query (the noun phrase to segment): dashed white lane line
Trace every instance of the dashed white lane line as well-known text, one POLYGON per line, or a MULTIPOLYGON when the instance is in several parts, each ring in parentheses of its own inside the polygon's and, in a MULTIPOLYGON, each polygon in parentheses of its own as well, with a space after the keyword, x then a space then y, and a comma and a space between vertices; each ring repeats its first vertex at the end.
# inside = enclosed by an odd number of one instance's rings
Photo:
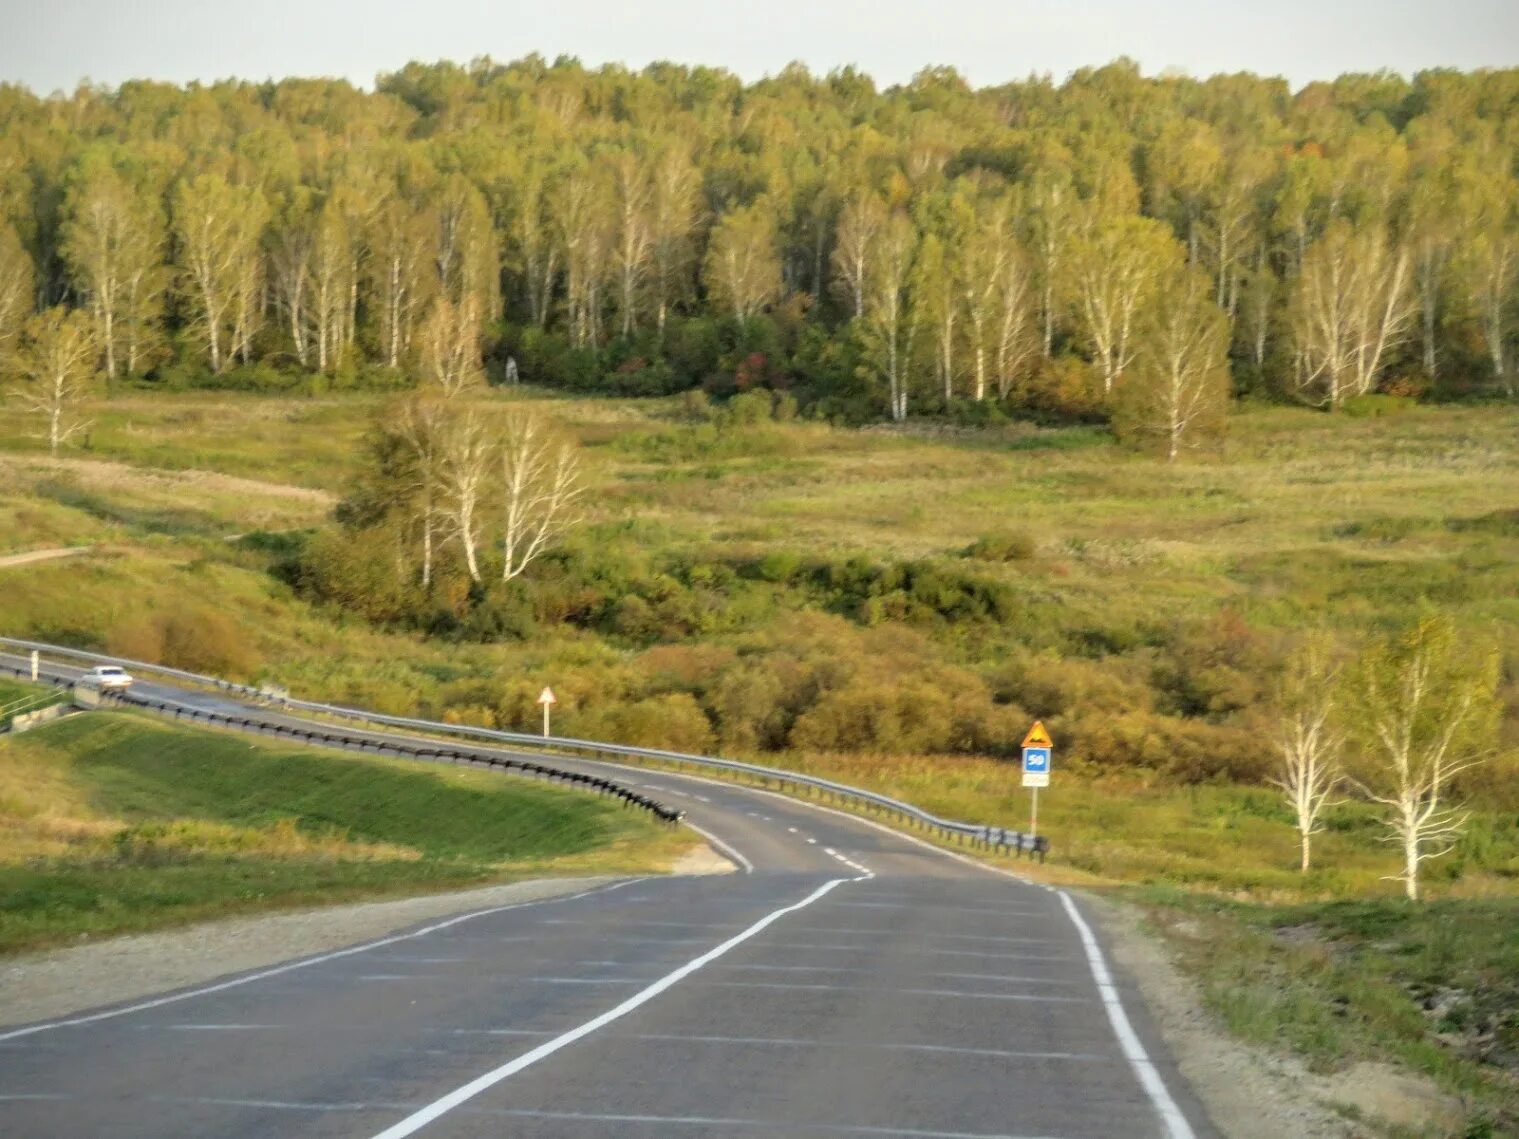
POLYGON ((478 1114, 517 1118, 577 1122, 652 1125, 701 1129, 699 1133, 708 1133, 717 1128, 728 1130, 751 1130, 775 1134, 799 1130, 847 1136, 851 1135, 888 1139, 1038 1139, 1034 1137, 1006 1133, 992 1134, 839 1124, 807 1123, 798 1124, 788 1121, 696 1116, 585 1113, 523 1109, 487 1109, 478 1114))
POLYGON ((1018 1051, 921 1044, 878 1042, 827 1041, 814 1039, 644 1033, 625 1036, 611 1034, 613 1038, 657 1041, 832 1049, 898 1051, 936 1053, 1004 1058, 1049 1059, 1095 1061, 1114 1061, 1120 1057, 1093 1053, 1038 1051, 1018 1051))
POLYGON ((779 990, 805 992, 817 991, 875 993, 893 996, 925 996, 937 998, 961 998, 979 1000, 1036 1003, 1082 1004, 1089 1005, 1093 1003, 1089 998, 1039 994, 1016 994, 940 989, 892 987, 888 990, 880 987, 813 983, 707 980, 692 983, 707 988, 779 990))
POLYGON ((705 965, 754 937, 784 916, 806 908, 848 880, 834 879, 825 883, 801 900, 768 913, 745 930, 654 982, 614 1007, 575 1028, 480 1076, 377 1134, 375 1139, 398 1139, 413 1134, 432 1121, 502 1081, 631 1012, 677 984, 705 965))
POLYGON ((296 970, 422 937, 471 920, 529 906, 570 901, 623 888, 645 880, 634 879, 575 894, 493 907, 456 916, 412 932, 389 937, 265 969, 226 981, 92 1014, 39 1024, 0 1033, 0 1042, 15 1039, 58 1028, 77 1026, 115 1018, 217 992, 223 991, 296 970))

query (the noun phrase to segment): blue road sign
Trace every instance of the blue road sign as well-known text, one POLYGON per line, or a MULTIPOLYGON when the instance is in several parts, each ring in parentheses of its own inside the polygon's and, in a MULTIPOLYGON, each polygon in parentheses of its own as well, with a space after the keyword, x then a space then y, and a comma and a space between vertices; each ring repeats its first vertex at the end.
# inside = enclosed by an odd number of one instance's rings
POLYGON ((1023 763, 1022 786, 1033 788, 1048 786, 1050 777, 1052 748, 1047 746, 1036 746, 1022 748, 1023 763))

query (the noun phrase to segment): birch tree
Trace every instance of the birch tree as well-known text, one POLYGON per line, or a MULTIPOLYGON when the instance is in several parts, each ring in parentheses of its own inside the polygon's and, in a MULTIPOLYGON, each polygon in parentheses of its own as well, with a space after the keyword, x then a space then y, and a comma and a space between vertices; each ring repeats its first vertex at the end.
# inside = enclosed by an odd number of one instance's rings
POLYGON ((1453 850, 1471 816, 1454 798, 1458 776, 1487 760, 1496 726, 1499 660, 1493 649, 1464 643, 1447 617, 1425 617, 1406 633, 1374 645, 1360 662, 1353 686, 1352 726, 1362 752, 1356 783, 1371 801, 1384 807, 1389 840, 1399 848, 1403 871, 1391 879, 1402 882, 1408 899, 1417 900, 1422 865, 1453 850))
POLYGON ((579 506, 586 492, 579 455, 572 442, 556 435, 541 415, 521 407, 507 411, 500 438, 503 581, 511 580, 525 571, 554 541, 583 520, 579 506))
POLYGON ((443 532, 445 483, 445 448, 450 438, 449 404, 424 393, 408 399, 398 406, 391 430, 403 447, 406 458, 406 489, 414 506, 414 523, 419 533, 422 550, 420 583, 424 591, 431 588, 439 536, 443 532))
POLYGON ((1011 202, 1004 198, 983 202, 963 245, 957 277, 959 301, 971 354, 972 396, 978 403, 986 398, 990 381, 994 381, 999 398, 1007 398, 1017 377, 1034 350, 1031 276, 1026 258, 1013 233, 1011 202))
POLYGON ((479 558, 488 487, 496 465, 495 444, 489 427, 477 408, 464 407, 456 409, 442 420, 438 444, 438 460, 441 519, 447 534, 459 543, 471 582, 478 584, 483 581, 479 558))
POLYGON ((420 366, 424 383, 432 385, 446 398, 451 399, 482 385, 484 378, 481 353, 481 333, 477 299, 469 295, 456 304, 445 296, 438 296, 420 334, 421 354, 420 366))
POLYGON ((954 260, 958 255, 938 233, 931 231, 921 236, 909 285, 912 301, 911 315, 929 341, 934 374, 946 409, 955 396, 957 327, 961 310, 961 296, 954 260))
POLYGON ((1515 366, 1516 310, 1516 288, 1519 284, 1519 180, 1505 174, 1488 179, 1477 194, 1477 208, 1460 257, 1463 277, 1476 314, 1481 337, 1490 362, 1495 383, 1511 398, 1519 395, 1519 370, 1515 366))
POLYGON ((557 203, 557 217, 564 258, 567 314, 572 341, 578 347, 598 344, 600 337, 602 292, 613 242, 610 190, 600 170, 587 165, 568 173, 557 203))
POLYGON ((310 290, 314 216, 309 193, 299 187, 284 205, 277 220, 271 227, 269 258, 270 282, 273 288, 276 313, 281 321, 298 363, 303 368, 310 367, 310 290))
POLYGON ((79 416, 80 405, 91 393, 96 376, 97 348, 89 315, 57 305, 29 319, 24 327, 19 358, 21 385, 14 390, 24 407, 43 419, 45 426, 41 434, 48 442, 50 452, 55 455, 63 444, 90 425, 79 416))
POLYGON ((211 370, 221 373, 236 350, 246 348, 260 281, 260 243, 267 216, 267 204, 258 189, 234 185, 218 174, 202 174, 180 184, 175 195, 174 220, 175 235, 180 254, 181 288, 206 344, 211 370))
POLYGON ((613 260, 617 283, 617 304, 620 334, 625 338, 632 335, 637 325, 637 311, 650 269, 655 242, 655 224, 653 215, 654 185, 648 164, 636 151, 623 150, 608 161, 616 212, 616 223, 613 260))
POLYGON ((846 204, 840 217, 833 254, 833 264, 840 290, 853 317, 857 319, 864 316, 872 253, 887 219, 886 207, 879 197, 869 192, 864 192, 854 197, 846 204))
POLYGON ((1300 846, 1300 872, 1307 873, 1311 866, 1311 838, 1322 830, 1322 811, 1342 800, 1337 797, 1344 780, 1342 757, 1344 737, 1336 722, 1340 671, 1329 662, 1324 645, 1310 642, 1290 660, 1278 692, 1279 723, 1276 736, 1277 766, 1269 781, 1281 791, 1294 815, 1300 846))
POLYGON ((350 293, 355 283, 351 248, 355 239, 350 232, 348 221, 338 203, 329 198, 317 215, 310 243, 309 262, 309 304, 311 336, 314 343, 314 364, 319 371, 329 373, 338 366, 346 343, 350 313, 350 293))
POLYGON ((457 305, 469 297, 474 298, 477 310, 483 314, 492 310, 498 295, 499 259, 489 209, 481 192, 460 174, 452 174, 445 179, 436 196, 437 241, 433 249, 439 290, 457 305))
POLYGON ((677 144, 666 148, 657 159, 654 174, 653 217, 654 258, 653 279, 657 330, 663 335, 671 306, 683 297, 690 287, 686 283, 690 275, 692 231, 695 223, 700 176, 684 145, 677 144))
POLYGON ((1142 309, 1154 292, 1157 280, 1175 260, 1176 243, 1162 222, 1132 215, 1090 217, 1072 244, 1070 273, 1079 323, 1106 394, 1110 399, 1134 361, 1137 346, 1135 332, 1142 309))
POLYGON ((516 207, 513 215, 511 235, 517 270, 522 279, 530 321, 541 328, 546 326, 549 319, 556 281, 561 268, 559 243, 555 239, 549 217, 549 203, 555 187, 547 162, 532 154, 525 157, 516 179, 516 207))
POLYGON ((1149 300, 1137 330, 1136 364, 1133 377, 1120 394, 1115 412, 1115 426, 1121 438, 1154 441, 1173 463, 1183 450, 1223 431, 1229 390, 1227 318, 1212 300, 1210 282, 1201 270, 1176 263, 1158 283, 1156 295, 1149 300))
POLYGON ((1070 156, 1061 149, 1059 156, 1048 159, 1034 174, 1031 185, 1031 224, 1037 263, 1043 355, 1049 359, 1053 354, 1054 333, 1065 280, 1066 257, 1072 228, 1072 214, 1076 199, 1068 168, 1070 156))
POLYGON ((433 256, 432 244, 437 228, 432 218, 397 195, 389 197, 370 220, 367 242, 370 254, 367 263, 370 295, 377 310, 379 348, 386 366, 398 369, 410 353, 421 317, 433 295, 426 269, 433 256))
POLYGON ((1309 249, 1302 266, 1293 303, 1292 330, 1301 367, 1295 382, 1299 397, 1337 410, 1347 397, 1371 393, 1381 375, 1388 354, 1406 338, 1415 310, 1409 283, 1410 259, 1406 250, 1394 248, 1381 225, 1356 230, 1344 221, 1336 223, 1309 249))
POLYGON ((781 293, 781 277, 776 220, 772 212, 762 203, 737 209, 723 216, 712 231, 706 263, 707 286, 742 324, 757 315, 781 293))
POLYGON ((62 251, 76 289, 82 295, 95 322, 95 343, 103 353, 106 377, 114 379, 121 373, 134 317, 142 307, 142 289, 161 263, 162 249, 149 210, 118 172, 102 159, 87 161, 65 196, 65 220, 60 233, 62 251))
POLYGON ((22 328, 32 307, 33 285, 31 260, 15 231, 8 223, 0 219, 0 368, 4 367, 16 350, 22 328))
POLYGON ((899 211, 891 215, 883 228, 878 251, 870 273, 865 317, 861 331, 874 371, 886 381, 890 416, 897 423, 906 419, 908 408, 908 369, 910 364, 914 324, 908 304, 908 290, 918 247, 918 235, 906 213, 899 211))

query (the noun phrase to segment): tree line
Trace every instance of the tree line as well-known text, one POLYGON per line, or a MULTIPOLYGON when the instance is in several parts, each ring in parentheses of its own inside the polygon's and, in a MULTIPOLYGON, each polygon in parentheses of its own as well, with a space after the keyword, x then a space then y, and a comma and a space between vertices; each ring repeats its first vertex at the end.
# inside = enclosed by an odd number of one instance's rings
POLYGON ((798 65, 748 86, 721 70, 656 63, 638 72, 529 57, 512 63, 414 64, 379 78, 372 94, 331 79, 179 86, 141 81, 44 97, 0 86, 0 352, 42 408, 91 378, 269 386, 302 374, 338 384, 401 386, 444 369, 488 368, 493 378, 633 394, 788 387, 815 413, 854 419, 1009 411, 1106 419, 1173 454, 1206 435, 1231 393, 1252 393, 1333 408, 1371 392, 1516 395, 1519 260, 1519 71, 1349 75, 1292 91, 1283 80, 1244 75, 1145 78, 1131 61, 975 90, 945 67, 884 91, 850 68, 817 77, 798 65))

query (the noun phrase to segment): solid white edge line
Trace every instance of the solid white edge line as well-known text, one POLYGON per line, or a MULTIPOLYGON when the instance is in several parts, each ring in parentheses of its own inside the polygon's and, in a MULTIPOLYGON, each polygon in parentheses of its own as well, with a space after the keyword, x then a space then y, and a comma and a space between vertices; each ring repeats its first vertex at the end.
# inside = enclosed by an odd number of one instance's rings
POLYGON ((1093 977, 1115 1034, 1132 1069, 1165 1123, 1171 1139, 1194 1139, 1194 1133, 1181 1110, 1175 1102, 1129 1020, 1096 937, 1066 891, 1057 891, 1064 908, 1079 933, 1093 977))
POLYGON ((124 1007, 87 1015, 48 1022, 0 1033, 0 1042, 6 1041, 58 1028, 77 1026, 114 1018, 237 987, 270 977, 431 934, 467 921, 525 907, 574 900, 608 892, 649 880, 643 877, 598 887, 578 893, 509 904, 458 915, 411 932, 395 935, 265 969, 226 981, 140 1002, 124 1007))
POLYGON ((753 874, 754 867, 751 861, 729 843, 703 828, 683 818, 680 823, 699 834, 725 856, 739 864, 744 874, 753 874))
POLYGON ((502 1081, 640 1007, 713 960, 753 937, 784 916, 805 908, 838 886, 852 879, 831 879, 800 901, 771 912, 740 933, 666 975, 611 1009, 467 1083, 379 1133, 373 1139, 403 1139, 454 1108, 502 1081))

